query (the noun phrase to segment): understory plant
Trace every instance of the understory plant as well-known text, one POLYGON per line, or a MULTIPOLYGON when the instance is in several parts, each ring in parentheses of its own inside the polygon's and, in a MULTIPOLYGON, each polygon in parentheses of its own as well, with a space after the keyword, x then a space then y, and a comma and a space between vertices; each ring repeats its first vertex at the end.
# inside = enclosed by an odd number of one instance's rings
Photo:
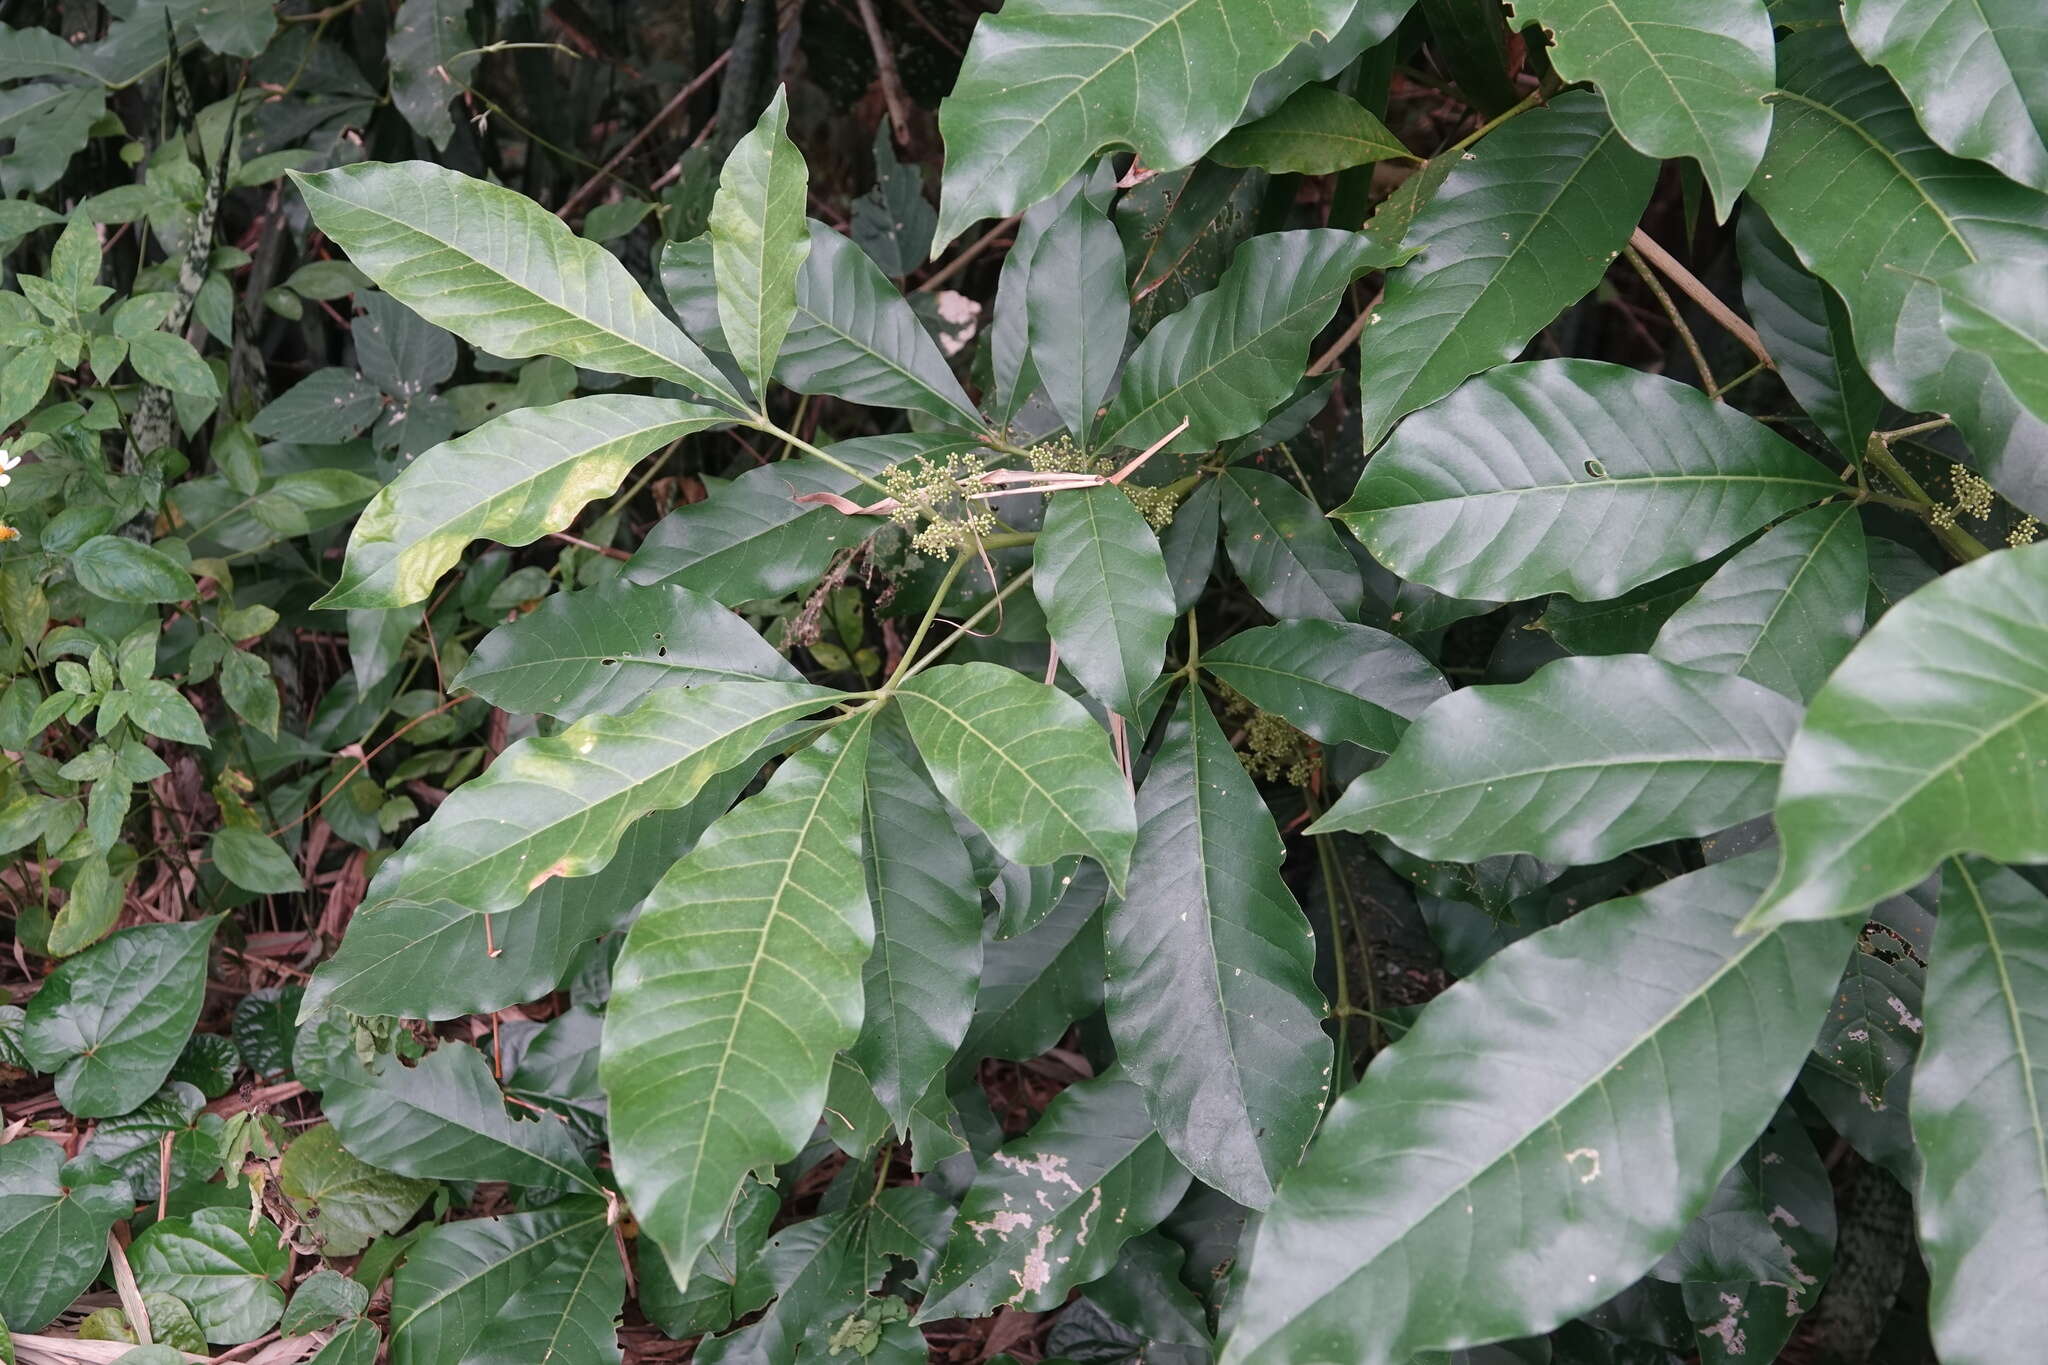
MULTIPOLYGON (((1048 1359, 1291 1362, 2033 1361, 2048 1330, 2048 641, 2048 66, 2021 14, 1948 5, 1402 0, 1013 0, 976 24, 939 115, 938 205, 889 121, 843 231, 772 68, 773 6, 742 7, 711 155, 678 158, 674 192, 549 208, 461 149, 449 102, 489 134, 475 63, 522 46, 432 35, 466 11, 407 3, 390 39, 405 140, 273 150, 241 85, 152 152, 136 195, 10 217, 43 256, 0 300, 0 410, 17 423, 1 558, 0 841, 25 981, 0 1016, 0 1059, 35 1095, 0 1149, 0 1316, 37 1332, 108 1284, 91 1318, 144 1365, 281 1334, 322 1365, 614 1362, 627 1358, 733 1361, 1048 1359), (247 257, 210 240, 221 203, 266 185, 281 224, 336 253, 235 303, 247 257), (334 314, 281 393, 223 346, 312 304, 334 314), (123 298, 101 280, 110 224, 154 235, 160 256, 123 298), (311 697, 301 642, 348 658, 311 697)), ((195 40, 250 58, 270 44, 202 10, 195 40)))

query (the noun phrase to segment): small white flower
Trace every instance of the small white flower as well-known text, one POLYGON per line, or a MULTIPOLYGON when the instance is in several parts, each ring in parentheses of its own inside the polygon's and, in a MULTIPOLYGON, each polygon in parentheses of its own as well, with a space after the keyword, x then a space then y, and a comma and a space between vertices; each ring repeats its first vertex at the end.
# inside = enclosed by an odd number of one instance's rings
POLYGON ((0 487, 6 487, 11 482, 10 471, 19 466, 22 458, 11 456, 5 449, 0 449, 0 487))

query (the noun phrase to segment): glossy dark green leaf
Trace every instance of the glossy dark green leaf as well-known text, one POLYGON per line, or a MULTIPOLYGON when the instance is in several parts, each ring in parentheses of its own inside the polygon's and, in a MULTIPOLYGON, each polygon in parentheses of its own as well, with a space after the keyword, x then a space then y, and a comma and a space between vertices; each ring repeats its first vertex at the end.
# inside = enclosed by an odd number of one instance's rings
POLYGON ((1283 847, 1271 815, 1198 687, 1185 688, 1138 795, 1139 832, 1129 894, 1106 912, 1107 1016, 1122 1074, 1140 1087, 1154 1125, 1170 1150, 1196 1177, 1249 1207, 1265 1207, 1279 1179, 1297 1163, 1321 1114, 1332 1063, 1322 996, 1314 979, 1314 936, 1280 873, 1283 847))
POLYGON ((570 721, 592 713, 625 711, 654 689, 749 678, 797 681, 796 670, 741 618, 707 597, 675 585, 639 586, 617 579, 598 587, 549 597, 539 608, 486 634, 451 687, 471 690, 495 706, 513 713, 543 713, 570 721))
POLYGON ((910 1111, 953 1056, 971 1021, 981 964, 982 913, 969 856, 949 816, 911 752, 886 731, 877 736, 869 754, 862 810, 862 850, 875 922, 875 945, 864 966, 865 1014, 860 1035, 847 1052, 871 1082, 877 1100, 899 1131, 907 1129, 910 1111))
POLYGON ((322 1089, 323 1109, 343 1147, 369 1165, 423 1179, 494 1180, 552 1190, 598 1191, 599 1187, 563 1122, 553 1115, 512 1117, 488 1064, 474 1047, 448 1042, 409 1067, 393 1056, 376 1056, 366 1064, 354 1057, 330 1068, 322 1089))
POLYGON ((433 1183, 382 1170, 345 1150, 333 1125, 322 1125, 306 1130, 293 1140, 278 1168, 279 1187, 305 1219, 294 1239, 301 1247, 315 1248, 325 1258, 356 1256, 376 1237, 399 1231, 434 1190, 433 1183))
POLYGON ((1944 332, 1958 345, 1987 357, 2012 393, 2035 417, 2048 422, 2048 263, 1983 262, 1946 273, 1937 281, 1942 291, 1944 332))
POLYGON ((1516 0, 1514 19, 1517 26, 1542 25, 1550 40, 1547 54, 1552 67, 1565 81, 1588 81, 1600 90, 1620 132, 1636 148, 1654 158, 1690 157, 1700 164, 1722 221, 1728 216, 1764 154, 1773 115, 1764 98, 1774 80, 1773 26, 1764 0, 1740 0, 1704 7, 1678 0, 1516 0))
POLYGON ((811 248, 806 221, 807 168, 801 153, 786 136, 788 113, 785 92, 779 87, 754 128, 738 140, 721 168, 709 226, 723 340, 758 397, 765 403, 766 387, 796 310, 796 276, 811 248))
POLYGON ((1343 621, 1355 618, 1363 599, 1363 583, 1354 559, 1317 507, 1304 493, 1275 475, 1234 465, 1219 478, 1225 549, 1238 576, 1268 612, 1282 620, 1309 617, 1343 621))
POLYGON ((1205 480, 1179 504, 1169 525, 1159 535, 1160 546, 1174 594, 1176 615, 1191 611, 1207 588, 1214 565, 1220 530, 1221 498, 1219 482, 1213 479, 1205 480))
POLYGON ((1168 451, 1201 451, 1254 430, 1291 395, 1307 368, 1310 344, 1334 314, 1349 283, 1368 270, 1394 265, 1408 254, 1365 234, 1323 228, 1260 235, 1244 242, 1216 287, 1153 328, 1127 362, 1120 387, 1103 424, 1103 444, 1148 448, 1188 419, 1190 425, 1166 444, 1168 451))
POLYGON ((1910 1118, 1924 1169, 1916 1200, 1920 1238, 1932 1280, 1928 1319, 1940 1358, 1951 1365, 1979 1365, 2026 1358, 2048 1330, 2048 1309, 2032 1291, 2039 1250, 2048 1240, 2048 1028, 2039 1008, 2048 986, 2048 898, 2016 872, 1968 857, 1944 866, 1940 921, 1927 981, 1925 1041, 1914 1079, 1910 1118))
POLYGON ((306 1365, 375 1365, 382 1342, 376 1324, 367 1319, 358 1319, 344 1324, 309 1361, 306 1365))
POLYGON ((212 1033, 195 1033, 188 1040, 171 1072, 171 1080, 191 1085, 209 1100, 220 1098, 233 1088, 240 1061, 236 1045, 228 1036, 212 1033))
POLYGON ((610 251, 574 235, 562 221, 523 195, 427 162, 363 162, 293 179, 320 229, 347 252, 351 261, 393 298, 481 349, 509 359, 554 354, 584 368, 672 381, 713 399, 739 405, 738 396, 696 344, 658 312, 610 251))
POLYGON ((1548 633, 1562 649, 1573 654, 1648 653, 1666 619, 1692 598, 1719 565, 1713 559, 1653 579, 1616 598, 1585 603, 1559 593, 1550 597, 1534 626, 1548 633))
POLYGON ((1396 1365, 1423 1349, 1449 1349, 1542 1332, 1612 1297, 1674 1247, 1726 1171, 1764 1128, 1801 1065, 1850 945, 1847 927, 1804 926, 1738 938, 1734 925, 1768 876, 1769 854, 1714 865, 1636 897, 1607 903, 1507 947, 1425 1009, 1414 1027, 1335 1105, 1305 1164, 1290 1176, 1259 1228, 1236 1322, 1220 1356, 1229 1365, 1254 1359, 1329 1360, 1396 1365))
MULTIPOLYGON (((606 1203, 595 1198, 575 1197, 557 1201, 538 1211, 449 1223, 436 1227, 415 1243, 393 1278, 390 1320, 392 1365, 457 1365, 468 1360, 489 1327, 517 1294, 542 1280, 558 1261, 585 1255, 594 1244, 602 1246, 618 1265, 606 1221, 606 1203)), ((530 1342, 526 1361, 542 1360, 546 1342, 530 1342)), ((586 1358, 563 1355, 563 1365, 592 1365, 586 1358)))
POLYGON ((1636 225, 1655 179, 1655 163, 1628 148, 1609 120, 1597 95, 1574 91, 1507 123, 1459 157, 1443 183, 1418 211, 1404 241, 1423 248, 1415 259, 1388 276, 1385 296, 1359 340, 1364 448, 1372 450, 1401 416, 1444 397, 1469 376, 1512 359, 1536 333, 1595 286, 1636 225))
POLYGON ((161 1191, 160 1176, 163 1138, 171 1138, 169 1171, 173 1188, 208 1179, 220 1168, 221 1117, 203 1112, 206 1098, 196 1086, 174 1080, 129 1113, 99 1121, 79 1149, 81 1159, 101 1162, 122 1177, 138 1201, 156 1200, 161 1191))
POLYGON ((566 1244, 537 1274, 521 1283, 490 1317, 461 1359, 463 1365, 525 1365, 529 1362, 560 1362, 564 1365, 619 1365, 623 1358, 617 1326, 628 1280, 620 1251, 611 1236, 601 1235, 566 1244))
POLYGON ((593 715, 552 736, 527 739, 506 750, 484 774, 455 791, 371 884, 365 910, 389 903, 452 900, 478 915, 513 909, 549 878, 586 876, 606 866, 631 822, 651 813, 685 806, 718 774, 745 761, 784 724, 823 705, 835 694, 800 682, 721 682, 655 692, 623 716, 593 715))
POLYGON ((1789 518, 1729 560, 1664 625, 1649 652, 1671 664, 1746 677, 1800 701, 1810 699, 1863 632, 1869 577, 1860 515, 1853 505, 1837 502, 1789 518))
POLYGON ((1007 215, 1047 197, 1101 151, 1130 146, 1147 167, 1166 169, 1193 163, 1237 121, 1256 79, 1312 33, 1333 34, 1354 6, 1341 0, 1280 0, 1248 11, 1225 0, 1137 0, 1111 11, 1080 0, 1027 0, 977 24, 957 81, 939 110, 946 157, 935 249, 981 218, 1007 215))
POLYGON ((233 1039, 243 1064, 262 1081, 272 1081, 288 1076, 296 1031, 294 1023, 304 992, 298 985, 252 991, 236 1002, 232 1022, 233 1039))
POLYGON ((279 1324, 280 1334, 287 1336, 300 1335, 331 1326, 340 1321, 361 1314, 368 1304, 369 1289, 331 1268, 323 1267, 301 1281, 294 1290, 279 1324))
MULTIPOLYGON (((831 508, 796 502, 796 497, 817 491, 843 495, 856 493, 857 480, 818 461, 796 457, 749 469, 703 501, 678 508, 649 531, 623 576, 635 584, 671 583, 693 589, 729 606, 808 589, 839 553, 864 541, 875 529, 868 518, 850 518, 831 508)), ((842 441, 827 448, 836 459, 870 475, 923 454, 938 460, 975 448, 958 439, 911 432, 842 441)))
POLYGON ((339 582, 317 605, 332 608, 399 608, 425 599, 471 541, 483 538, 518 546, 567 527, 587 503, 616 491, 636 461, 683 436, 725 420, 718 411, 695 403, 624 395, 594 395, 544 407, 520 408, 424 453, 372 499, 356 525, 339 582))
POLYGON ((1106 734, 1076 701, 1055 689, 993 664, 938 666, 904 681, 896 694, 910 731, 941 793, 980 827, 1002 855, 1026 864, 1050 863, 1065 854, 1085 854, 1100 863, 1116 888, 1123 885, 1135 836, 1132 792, 1111 757, 1106 734))
POLYGON ((149 924, 123 929, 57 966, 29 1002, 21 1038, 24 1053, 38 1070, 55 1074, 55 1092, 67 1111, 82 1118, 126 1114, 154 1094, 176 1062, 198 1016, 205 992, 208 950, 219 918, 194 922, 149 924))
POLYGON ((1048 499, 1043 526, 1033 549, 1034 589, 1062 663, 1105 707, 1127 718, 1139 717, 1138 699, 1162 671, 1166 641, 1174 623, 1174 596, 1158 540, 1146 520, 1119 487, 1103 486, 1062 492, 1048 499))
POLYGON ((1408 159, 1410 153, 1384 124, 1356 100, 1329 87, 1310 84, 1300 89, 1276 109, 1253 122, 1237 127, 1210 151, 1211 159, 1228 166, 1256 166, 1275 173, 1328 174, 1390 158, 1408 159))
POLYGON ((308 1013, 325 1003, 360 1013, 436 1019, 488 1013, 543 996, 560 985, 580 952, 599 937, 625 926, 641 899, 729 806, 755 774, 746 763, 709 781, 699 795, 679 809, 644 815, 628 825, 611 860, 598 873, 571 879, 549 878, 506 914, 484 917, 453 901, 396 901, 355 912, 340 949, 318 968, 306 995, 308 1013))
POLYGON ((616 969, 603 1043, 602 1080, 609 1097, 613 1166, 644 1234, 658 1242, 679 1284, 718 1229, 748 1170, 793 1157, 811 1132, 824 1103, 833 1055, 857 1038, 863 1005, 861 969, 875 938, 861 851, 861 798, 872 720, 864 716, 785 763, 765 789, 718 822, 646 899, 616 969))
POLYGON ((918 1320, 982 1316, 1002 1305, 1030 1312, 1061 1304, 1071 1289, 1111 1269, 1124 1242, 1154 1227, 1175 1207, 1190 1179, 1152 1128, 1141 1092, 1133 1082, 1113 1072, 1064 1089, 1029 1132, 1007 1143, 981 1171, 963 1201, 918 1320))
POLYGON ((96 596, 115 602, 134 603, 172 603, 192 600, 198 592, 190 574, 161 551, 123 536, 99 535, 81 544, 70 556, 71 571, 78 584, 96 596))
POLYGON ((1865 442, 1880 416, 1884 399, 1857 357, 1847 308, 1832 287, 1805 271, 1792 248, 1762 212, 1746 212, 1737 220, 1736 239, 1743 275, 1743 301, 1788 390, 1839 451, 1860 461, 1865 442))
POLYGON ((1868 63, 1886 68, 1911 100, 1919 122, 1940 146, 1956 156, 1985 161, 2020 182, 2048 191, 2048 52, 2040 41, 2040 13, 2022 0, 1845 0, 1842 13, 1852 39, 1868 63))
POLYGON ((900 293, 858 245, 813 219, 808 224, 810 251, 796 277, 797 311, 776 366, 775 379, 798 393, 827 394, 863 404, 919 410, 952 427, 976 430, 982 425, 973 403, 947 366, 944 355, 900 293))
POLYGON ((763 1305, 755 1293, 741 1291, 741 1280, 752 1280, 747 1272, 756 1265, 780 1205, 774 1188, 751 1181, 743 1186, 713 1241, 700 1254, 686 1286, 680 1289, 652 1239, 642 1239, 637 1243, 638 1303, 643 1313, 669 1337, 680 1340, 724 1329, 739 1317, 763 1305))
POLYGON ((1086 195, 1076 193, 1031 247, 1023 302, 1031 367, 1054 409, 1077 443, 1086 446, 1099 408, 1108 395, 1122 360, 1131 309, 1123 277, 1123 251, 1116 230, 1086 195))
POLYGON ((1779 47, 1779 86, 1770 145, 1751 193, 1806 266, 1840 293, 1853 326, 1857 352, 1884 395, 1908 410, 1946 412, 1968 440, 1974 460, 2007 497, 2048 513, 2048 471, 2035 456, 2048 444, 2048 425, 2023 410, 1984 356, 1958 348, 1941 328, 1941 291, 1932 278, 1981 260, 2004 263, 2048 256, 2048 196, 2006 180, 1987 166, 1955 159, 1931 144, 1891 80, 1880 70, 1864 65, 1838 26, 1820 26, 1793 33, 1779 47))
POLYGON ((164 1218, 139 1233, 127 1254, 140 1288, 174 1295, 189 1307, 209 1343, 232 1345, 254 1340, 275 1325, 287 1301, 280 1283, 288 1269, 289 1257, 276 1226, 259 1218, 252 1228, 249 1212, 231 1208, 202 1208, 188 1218, 164 1218))
POLYGON ((1841 491, 1833 474, 1762 424, 1675 381, 1614 365, 1584 360, 1548 360, 1501 367, 1405 422, 1369 464, 1352 497, 1338 513, 1379 562, 1444 594, 1500 600, 1562 591, 1582 601, 1605 600, 1710 555, 1786 513, 1841 491))
POLYGON ((1072 1023, 1100 1008, 1104 995, 1103 878, 1077 874, 1048 914, 1030 930, 1010 939, 986 936, 974 1017, 959 1053, 970 1060, 991 1057, 1015 1060, 1033 1058, 1058 1043, 1072 1023))
POLYGON ((1449 690, 1443 676, 1412 646, 1382 631, 1351 623, 1304 619, 1244 631, 1201 652, 1201 666, 1266 711, 1277 714, 1324 743, 1354 743, 1380 753, 1391 752, 1408 723, 1449 690))
MULTIPOLYGON (((793 1360, 857 1354, 843 1346, 834 1351, 831 1342, 848 1317, 874 1301, 869 1298, 902 1262, 913 1266, 912 1281, 922 1282, 944 1240, 951 1209, 928 1189, 899 1187, 880 1191, 868 1200, 780 1229, 742 1273, 737 1293, 742 1301, 774 1300, 760 1320, 737 1332, 700 1343, 697 1357, 707 1365, 776 1365, 793 1360)), ((879 1361, 886 1358, 877 1353, 864 1358, 879 1361)))
POLYGON ((30 1134, 0 1145, 0 1240, 9 1252, 0 1262, 0 1319, 17 1331, 39 1331, 91 1285, 105 1261, 106 1231, 116 1219, 127 1217, 133 1210, 132 1192, 116 1172, 96 1161, 68 1165, 60 1143, 30 1134))
POLYGON ((1799 719, 1797 704, 1749 680, 1683 669, 1638 654, 1564 659, 1552 662, 1521 684, 1464 688, 1434 705, 1413 723, 1385 765, 1356 779, 1312 830, 1379 831, 1418 857, 1465 861, 1514 851, 1558 863, 1595 863, 1647 844, 1714 832, 1769 810, 1781 759, 1799 719))
POLYGON ((1920 881, 1950 853, 1972 852, 2014 863, 2048 861, 2048 826, 2037 815, 2048 803, 2048 543, 1994 553, 1946 574, 1884 615, 1815 696, 1787 753, 1775 814, 1784 856, 1779 875, 1748 921, 1754 926, 1853 914, 1920 881))

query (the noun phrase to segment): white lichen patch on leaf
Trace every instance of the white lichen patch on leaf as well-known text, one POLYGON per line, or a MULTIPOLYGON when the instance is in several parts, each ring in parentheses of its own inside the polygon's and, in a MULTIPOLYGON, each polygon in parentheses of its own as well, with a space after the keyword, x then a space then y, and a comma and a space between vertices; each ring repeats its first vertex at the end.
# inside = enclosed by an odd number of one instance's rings
POLYGON ((1914 1033, 1920 1033, 1923 1027, 1923 1021, 1911 1012, 1897 996, 1889 996, 1886 1003, 1895 1011, 1902 1026, 1914 1033))
POLYGON ((968 1221, 967 1226, 975 1235, 978 1242, 985 1242, 988 1233, 993 1232, 1001 1238, 1007 1239, 1010 1233, 1019 1228, 1030 1228, 1034 1222, 1033 1216, 1025 1212, 1004 1209, 996 1211, 990 1219, 983 1221, 968 1221))
POLYGON ((1565 1154, 1565 1159, 1577 1175, 1579 1183, 1586 1184, 1598 1179, 1601 1173, 1601 1162, 1598 1150, 1590 1147, 1581 1147, 1565 1154))
POLYGON ((1036 1241, 1021 1269, 1009 1272, 1020 1288, 1012 1298, 1013 1303, 1021 1301, 1025 1296, 1043 1289, 1050 1282, 1052 1271, 1047 1252, 1055 1233, 1055 1228, 1048 1224, 1038 1230, 1036 1241))
POLYGON ((994 1158, 998 1164, 1021 1174, 1030 1174, 1046 1184, 1063 1186, 1078 1196, 1084 1192, 1081 1187, 1066 1170, 1067 1157, 1049 1153, 1030 1158, 1021 1158, 998 1152, 994 1158))

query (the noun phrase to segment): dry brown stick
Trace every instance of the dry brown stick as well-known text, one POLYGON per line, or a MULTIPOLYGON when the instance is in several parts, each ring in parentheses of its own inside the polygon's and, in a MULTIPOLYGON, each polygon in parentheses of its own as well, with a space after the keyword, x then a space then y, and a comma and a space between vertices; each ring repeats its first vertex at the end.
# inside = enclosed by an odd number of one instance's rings
POLYGON ((1012 215, 996 224, 954 258, 917 286, 912 292, 928 292, 944 284, 992 244, 999 235, 1014 228, 1023 215, 1012 215))
POLYGON ((1756 330, 1737 315, 1696 277, 1642 229, 1636 228, 1629 244, 1683 293, 1739 341, 1765 366, 1775 369, 1775 364, 1756 330))
POLYGON ((1311 364, 1306 373, 1310 377, 1320 375, 1333 367, 1346 349, 1356 342, 1365 326, 1369 325, 1372 316, 1384 295, 1383 291, 1375 294, 1372 299, 1322 354, 1311 364))
POLYGON ((687 84, 595 174, 576 190, 558 211, 556 216, 565 221, 612 176, 612 172, 728 63, 731 54, 729 50, 722 54, 687 84))
POLYGON ((859 15, 875 60, 879 80, 891 120, 893 137, 898 147, 907 147, 910 134, 910 105, 886 35, 883 30, 872 0, 855 0, 859 15))

